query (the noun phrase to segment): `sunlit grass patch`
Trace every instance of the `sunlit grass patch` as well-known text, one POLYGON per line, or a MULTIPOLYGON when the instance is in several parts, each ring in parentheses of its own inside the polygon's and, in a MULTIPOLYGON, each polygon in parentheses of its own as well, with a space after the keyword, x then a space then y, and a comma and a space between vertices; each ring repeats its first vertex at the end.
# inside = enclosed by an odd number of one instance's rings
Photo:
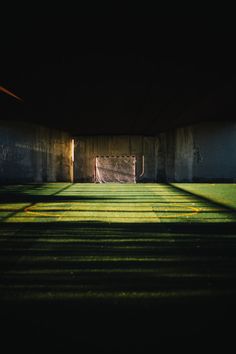
MULTIPOLYGON (((40 185, 32 185, 2 186, 0 190, 4 197, 4 203, 0 203, 0 218, 2 222, 12 223, 45 222, 100 222, 111 223, 115 222, 122 223, 146 223, 201 222, 228 222, 236 220, 234 212, 228 209, 199 198, 195 195, 179 189, 177 184, 170 185, 160 184, 92 184, 48 183, 40 185), (27 199, 27 203, 21 202, 21 196, 27 199), (11 202, 7 202, 8 191, 11 198, 11 202), (14 203, 14 195, 16 195, 18 203, 14 203)), ((221 196, 225 189, 225 185, 219 185, 217 194, 221 196)), ((234 189, 234 185, 226 188, 228 193, 225 197, 226 200, 230 189, 234 189)), ((200 189, 201 187, 193 185, 191 188, 200 189)), ((181 188, 185 186, 189 188, 188 184, 181 184, 181 188)), ((202 184, 202 188, 206 190, 206 185, 202 184)))
POLYGON ((228 207, 236 209, 236 183, 232 184, 228 183, 227 184, 221 183, 172 183, 171 185, 175 186, 183 190, 194 194, 194 195, 209 199, 211 201, 217 203, 219 203, 228 207))

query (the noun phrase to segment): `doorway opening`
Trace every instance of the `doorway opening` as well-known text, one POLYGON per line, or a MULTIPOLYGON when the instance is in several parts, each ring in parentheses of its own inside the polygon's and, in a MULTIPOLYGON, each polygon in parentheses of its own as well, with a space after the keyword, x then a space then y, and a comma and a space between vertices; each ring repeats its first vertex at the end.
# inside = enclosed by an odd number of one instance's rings
POLYGON ((75 142, 73 138, 71 141, 71 181, 73 184, 74 180, 74 156, 75 142))

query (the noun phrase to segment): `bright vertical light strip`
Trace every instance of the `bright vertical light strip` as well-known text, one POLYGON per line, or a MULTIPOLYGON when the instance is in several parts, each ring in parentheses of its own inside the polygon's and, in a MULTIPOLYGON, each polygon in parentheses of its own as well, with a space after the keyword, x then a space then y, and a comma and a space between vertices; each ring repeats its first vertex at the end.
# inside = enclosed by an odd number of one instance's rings
POLYGON ((74 139, 72 139, 71 144, 71 157, 73 163, 74 161, 74 139))
POLYGON ((71 139, 71 181, 73 184, 74 180, 74 148, 75 144, 74 143, 74 139, 71 139))
POLYGON ((16 95, 2 86, 0 86, 0 91, 15 98, 20 101, 23 101, 20 97, 16 95))

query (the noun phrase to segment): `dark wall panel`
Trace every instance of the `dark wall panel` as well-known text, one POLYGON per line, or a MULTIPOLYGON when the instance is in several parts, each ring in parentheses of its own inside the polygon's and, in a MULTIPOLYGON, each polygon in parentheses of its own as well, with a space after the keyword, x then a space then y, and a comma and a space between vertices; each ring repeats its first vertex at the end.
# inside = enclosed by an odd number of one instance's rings
POLYGON ((71 143, 71 137, 65 132, 39 126, 25 123, 0 121, 0 183, 15 183, 38 182, 71 181, 72 176, 71 143))

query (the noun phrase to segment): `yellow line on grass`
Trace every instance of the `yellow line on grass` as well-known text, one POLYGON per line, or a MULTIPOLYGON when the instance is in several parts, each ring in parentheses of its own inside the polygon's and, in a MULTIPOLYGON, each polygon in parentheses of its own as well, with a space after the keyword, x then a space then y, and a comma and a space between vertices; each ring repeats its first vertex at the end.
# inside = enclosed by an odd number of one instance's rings
MULTIPOLYGON (((185 216, 187 217, 192 216, 200 212, 201 210, 200 208, 189 206, 185 206, 186 209, 190 209, 191 213, 186 213, 170 215, 161 215, 159 216, 157 215, 153 217, 154 216, 145 216, 145 218, 177 218, 185 216)), ((61 218, 68 217, 68 215, 60 214, 52 214, 53 212, 49 213, 51 212, 44 213, 44 212, 31 211, 32 207, 26 207, 24 210, 25 213, 33 215, 49 217, 57 217, 61 218)), ((178 205, 178 203, 172 203, 172 205, 183 207, 183 205, 178 205)), ((152 206, 152 210, 154 213, 158 213, 158 210, 154 210, 152 206)), ((130 218, 130 216, 127 217, 123 216, 120 218, 130 218)), ((34 205, 34 210, 37 210, 35 206, 34 205)), ((80 218, 80 220, 82 216, 79 216, 78 219, 80 218)), ((72 210, 68 208, 68 212, 70 210, 72 210)), ((115 213, 116 213, 116 211, 111 211, 115 213)), ((139 218, 140 218, 140 216, 136 216, 139 218)), ((121 211, 123 210, 119 211, 118 212, 123 212, 121 211)), ((114 218, 118 218, 116 217, 114 216, 114 218)), ((106 212, 106 210, 103 211, 106 212)))

